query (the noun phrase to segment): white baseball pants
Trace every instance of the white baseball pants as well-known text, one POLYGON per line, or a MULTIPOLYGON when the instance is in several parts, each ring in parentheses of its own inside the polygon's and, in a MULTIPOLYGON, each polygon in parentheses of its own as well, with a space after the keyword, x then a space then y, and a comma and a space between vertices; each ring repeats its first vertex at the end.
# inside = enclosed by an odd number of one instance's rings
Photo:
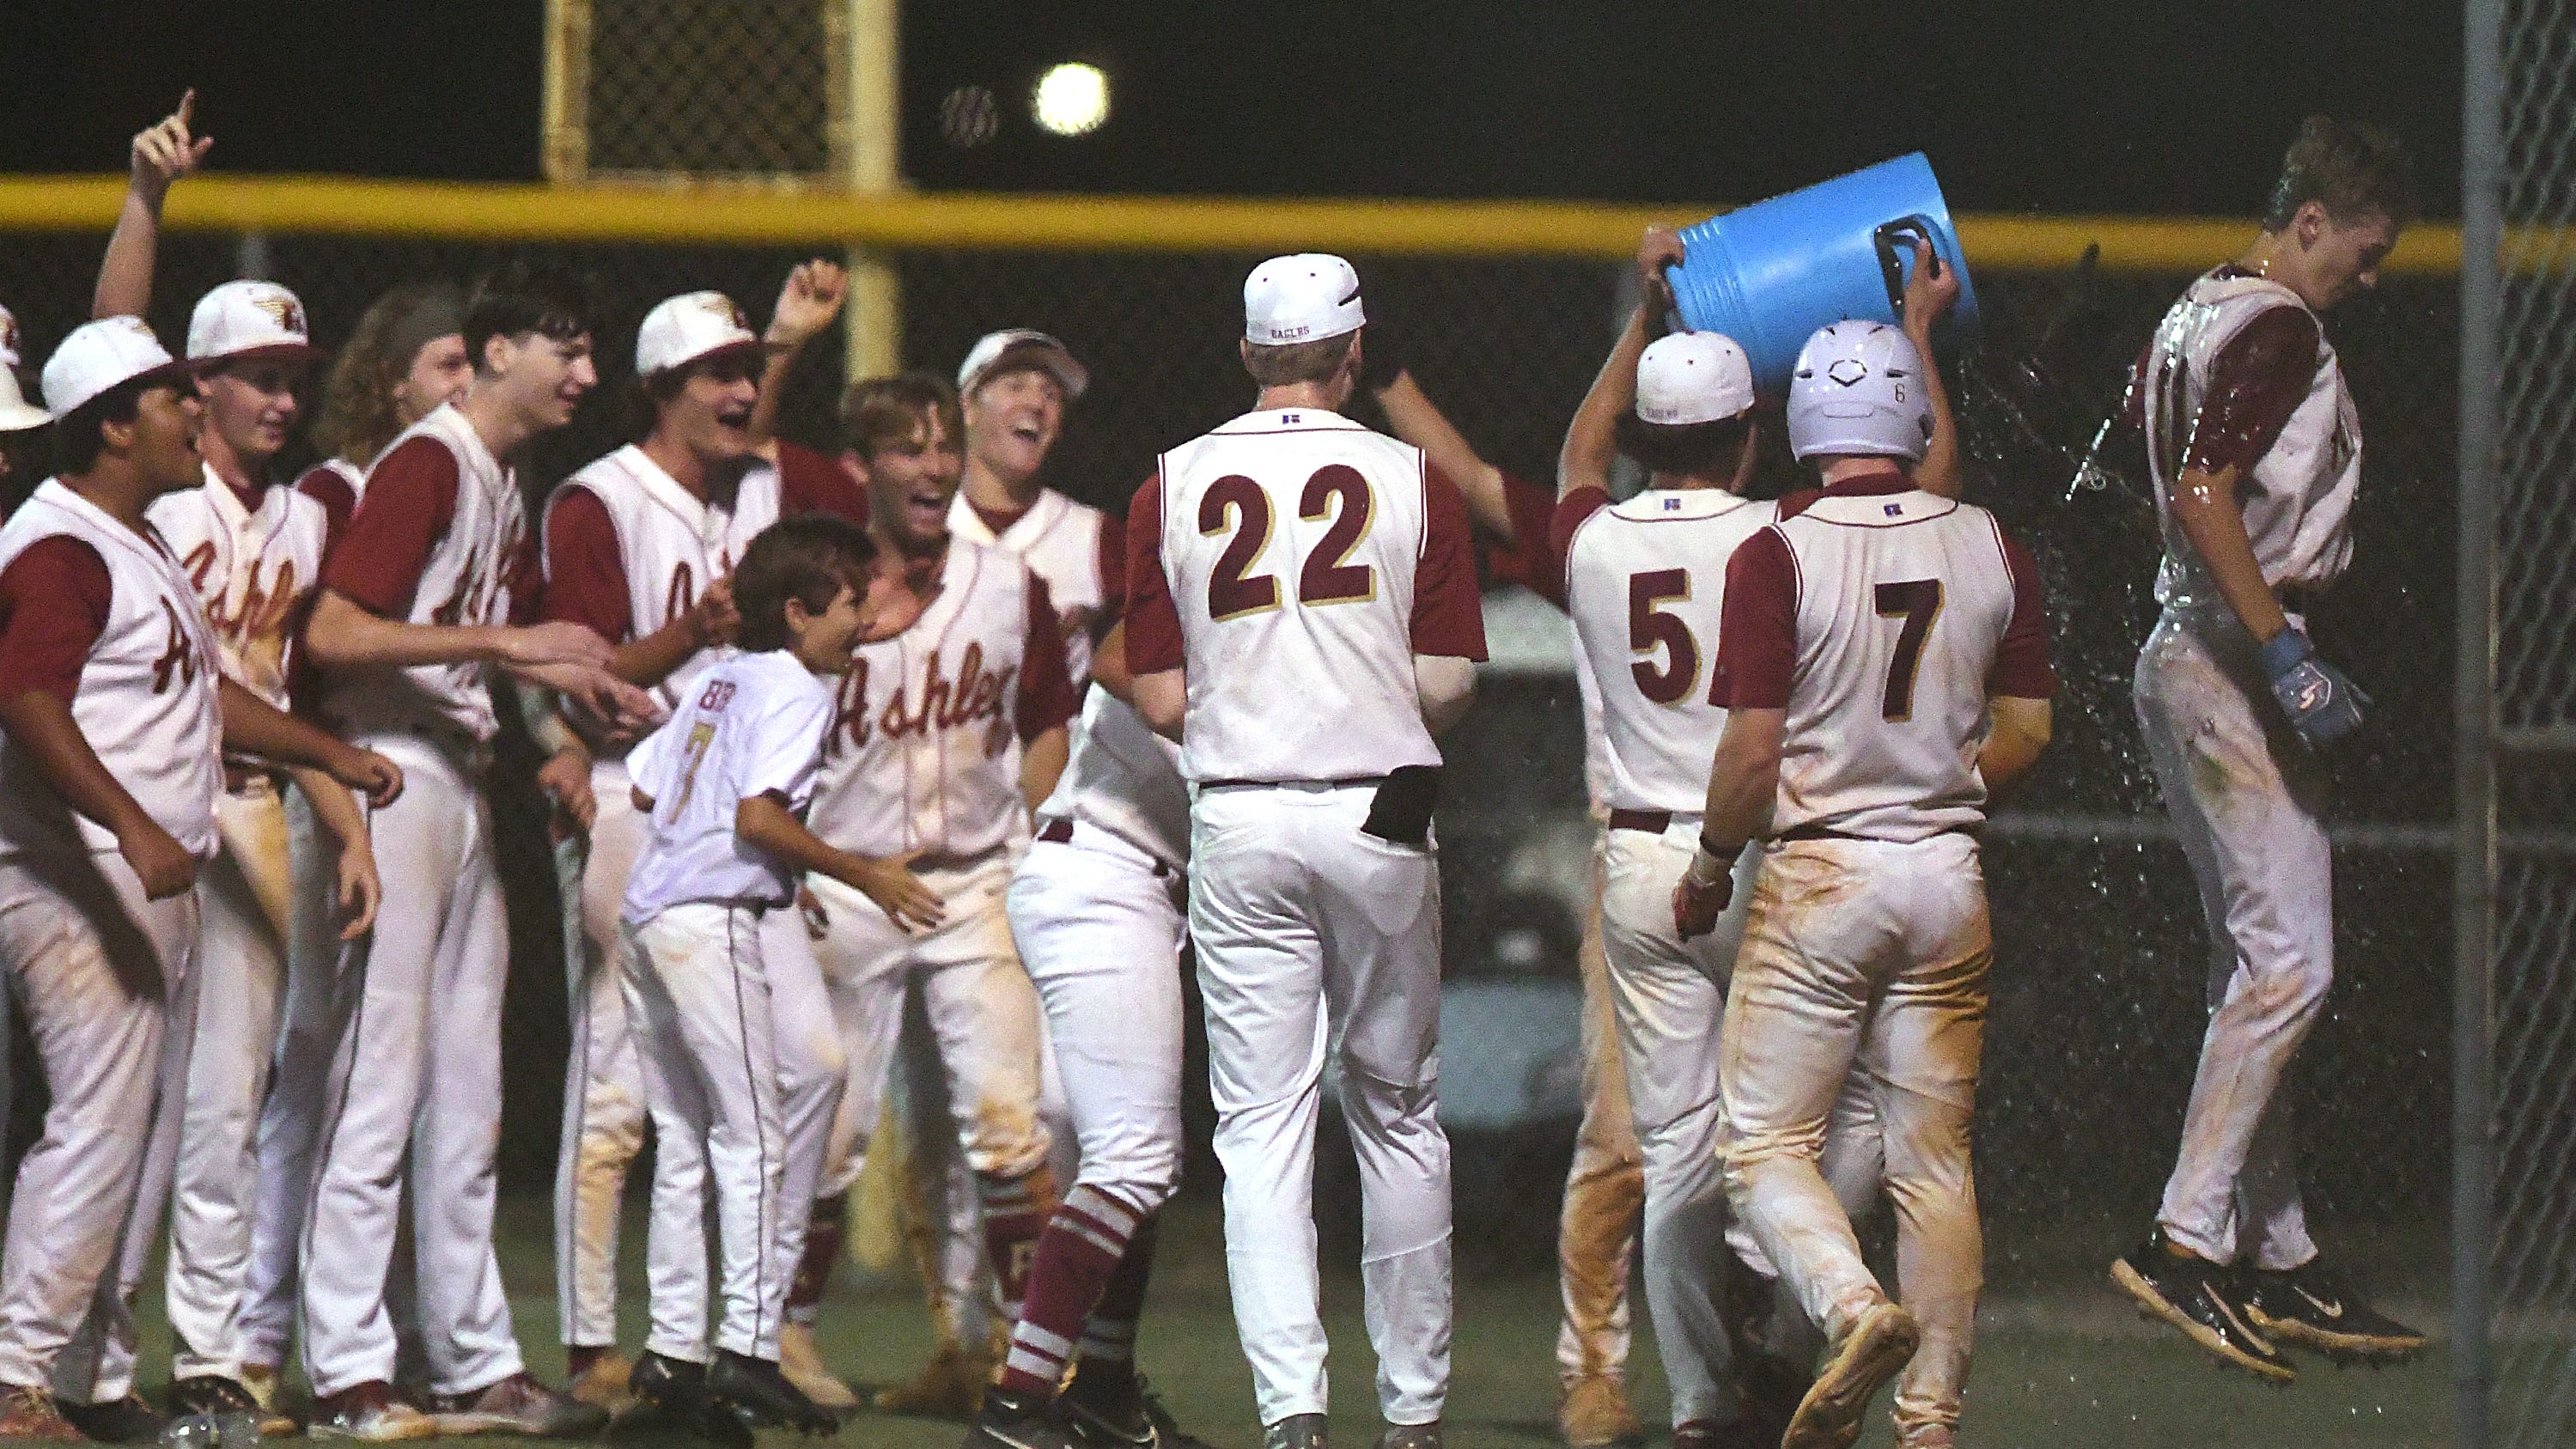
POLYGON ((698 1363, 709 1358, 704 1218, 711 1189, 716 1210, 720 1313, 713 1342, 723 1350, 776 1362, 784 1303, 800 1255, 824 1144, 846 1073, 846 1058, 827 1030, 828 1004, 794 912, 693 901, 668 908, 631 932, 624 967, 631 981, 643 1074, 656 1132, 655 1216, 648 1238, 652 1271, 650 1351, 698 1363))
POLYGON ((471 1393, 520 1371, 522 1364, 493 1248, 494 1160, 499 1127, 501 1005, 507 966, 507 925, 491 851, 491 821, 471 770, 432 743, 410 734, 386 734, 362 742, 396 759, 406 774, 403 796, 370 819, 386 896, 372 937, 349 969, 361 973, 360 996, 339 1048, 350 1069, 320 1133, 318 1172, 304 1234, 303 1307, 308 1375, 317 1396, 395 1377, 398 1342, 385 1291, 408 1160, 423 1351, 432 1393, 471 1393))
POLYGON ((1327 1410, 1326 1339, 1320 1319, 1312 1196, 1314 1140, 1328 1039, 1338 1046, 1343 1113, 1355 1151, 1363 1195, 1362 1275, 1366 1324, 1378 1358, 1381 1415, 1393 1426, 1438 1420, 1448 1386, 1452 1304, 1449 1144, 1436 1118, 1440 963, 1440 899, 1435 848, 1393 844, 1362 833, 1374 787, 1317 785, 1204 789, 1194 803, 1190 920, 1206 1011, 1217 1154, 1225 1173, 1226 1242, 1232 1301, 1262 1423, 1327 1410))
POLYGON ((274 1056, 294 893, 285 802, 277 786, 264 774, 216 801, 222 849, 202 876, 204 926, 198 955, 194 1038, 186 1069, 164 1293, 174 1341, 171 1377, 241 1377, 240 1319, 249 1276, 259 1183, 258 1129, 274 1056))
POLYGON ((1610 998, 1602 933, 1602 847, 1596 839, 1590 888, 1577 960, 1583 993, 1581 1027, 1583 1110, 1568 1171, 1560 1217, 1559 1282, 1562 1311, 1556 1353, 1562 1385, 1590 1375, 1623 1375, 1631 1347, 1631 1310, 1628 1291, 1643 1196, 1641 1157, 1631 1115, 1627 1079, 1610 998))
POLYGON ((2221 624, 2197 629, 2168 613, 2152 633, 2136 667, 2135 702, 2151 761, 2199 890, 2209 934, 2208 1002, 2211 1013, 2186 1113, 2178 1157, 2158 1214, 2170 1240, 2222 1265, 2248 1255, 2263 1270, 2293 1269, 2316 1256, 2299 1193, 2291 1103, 2278 1086, 2319 1012, 2333 976, 2332 853, 2322 818, 2326 772, 2275 707, 2250 638, 2221 624))
POLYGON ((0 1384, 51 1387, 77 1403, 130 1386, 134 1325, 119 1292, 123 1250, 149 1249, 176 1142, 155 1114, 159 1083, 186 1046, 167 1044, 170 1018, 180 1012, 201 923, 195 892, 151 902, 121 855, 0 856, 0 960, 8 970, 15 1008, 30 1028, 52 1096, 43 1134, 18 1165, 0 1260, 0 1384))
POLYGON ((1849 1076, 1859 1076, 1878 1110, 1886 1189, 1897 1217, 1899 1297, 1922 1325, 1922 1345, 1900 1381, 1894 1414, 1899 1434, 1957 1422, 1982 1278, 1982 1242, 1971 1167, 1971 1126, 1981 1054, 1991 942, 1980 861, 1973 838, 1952 832, 1909 844, 1839 839, 1774 842, 1764 854, 1725 1010, 1719 1070, 1726 1125, 1724 1176, 1731 1203, 1811 1319, 1837 1338, 1884 1291, 1863 1262, 1849 1215, 1819 1169, 1831 1115, 1849 1076))
POLYGON ((630 1028, 624 962, 627 943, 619 918, 629 877, 650 825, 631 803, 631 780, 622 760, 596 761, 591 775, 597 811, 585 847, 578 841, 565 841, 558 858, 581 863, 566 896, 576 923, 567 933, 570 1039, 554 1209, 558 1301, 563 1342, 572 1346, 604 1346, 616 1343, 616 1269, 623 1201, 629 1167, 643 1147, 647 1114, 639 1052, 630 1028))
MULTIPOLYGON (((1670 1390, 1672 1423, 1732 1418, 1739 1400, 1731 1340, 1721 1316, 1730 1257, 1766 1279, 1777 1274, 1747 1228, 1729 1212, 1720 1161, 1725 1116, 1720 1091, 1720 1034, 1728 988, 1753 898, 1761 851, 1749 847, 1735 863, 1733 900, 1711 933, 1685 942, 1675 934, 1670 896, 1697 854, 1701 818, 1677 816, 1662 834, 1615 828, 1606 835, 1602 913, 1609 982, 1645 1178, 1643 1247, 1645 1296, 1670 1390)), ((1855 1077, 1836 1104, 1820 1167, 1849 1217, 1865 1216, 1877 1196, 1879 1165, 1871 1108, 1855 1077)))
POLYGON ((1008 889, 1009 919, 1021 958, 1041 998, 1079 1149, 1078 1181, 1147 1216, 1168 1198, 1181 1169, 1180 1086, 1183 1006, 1178 964, 1184 940, 1186 877, 1109 833, 1077 825, 1071 842, 1033 842, 1008 889))

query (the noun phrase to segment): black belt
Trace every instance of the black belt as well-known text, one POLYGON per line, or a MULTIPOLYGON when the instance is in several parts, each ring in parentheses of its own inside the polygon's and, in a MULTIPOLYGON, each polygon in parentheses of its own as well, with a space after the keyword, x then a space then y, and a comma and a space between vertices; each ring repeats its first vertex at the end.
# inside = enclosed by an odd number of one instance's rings
POLYGON ((1629 809, 1613 809, 1609 817, 1609 828, 1661 834, 1669 828, 1674 817, 1669 811, 1629 809))
MULTIPOLYGON (((1899 843, 1844 831, 1820 824, 1810 823, 1780 832, 1772 838, 1783 841, 1852 841, 1878 843, 1899 843)), ((1976 828, 1965 824, 1954 824, 1943 828, 1927 839, 1950 834, 1966 835, 1973 838, 1978 834, 1976 828)))
POLYGON ((1239 778, 1223 778, 1198 782, 1201 789, 1233 788, 1293 788, 1305 786, 1352 787, 1361 786, 1376 786, 1384 783, 1386 777, 1382 775, 1340 777, 1317 780, 1263 780, 1239 778))
MULTIPOLYGON (((1075 839, 1075 823, 1069 819, 1053 819, 1042 822, 1035 834, 1035 839, 1046 843, 1069 844, 1075 839)), ((1140 852, 1152 859, 1152 874, 1159 879, 1166 879, 1175 874, 1174 868, 1147 852, 1140 852)))

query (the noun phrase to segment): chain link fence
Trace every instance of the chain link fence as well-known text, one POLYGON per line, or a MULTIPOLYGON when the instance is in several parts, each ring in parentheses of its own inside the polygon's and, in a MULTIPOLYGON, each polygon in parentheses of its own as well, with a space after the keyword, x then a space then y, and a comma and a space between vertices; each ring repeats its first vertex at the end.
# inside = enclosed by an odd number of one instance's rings
POLYGON ((552 0, 548 10, 561 74, 547 144, 547 174, 558 182, 624 176, 819 178, 840 168, 831 134, 834 67, 845 53, 842 0, 552 0))

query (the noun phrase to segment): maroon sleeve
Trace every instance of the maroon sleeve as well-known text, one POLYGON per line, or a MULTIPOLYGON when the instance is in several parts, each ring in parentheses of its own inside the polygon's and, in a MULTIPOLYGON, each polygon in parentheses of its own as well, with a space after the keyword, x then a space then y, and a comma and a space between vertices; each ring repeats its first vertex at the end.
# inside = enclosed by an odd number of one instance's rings
POLYGON ((453 453, 436 439, 420 435, 402 444, 376 462, 358 506, 324 566, 323 585, 382 617, 398 617, 407 611, 431 551, 452 523, 460 475, 453 453))
POLYGON ((548 505, 544 530, 543 596, 539 616, 545 620, 574 622, 587 626, 614 645, 629 641, 633 631, 631 595, 615 525, 604 503, 587 487, 575 485, 561 488, 548 505))
POLYGON ((1551 525, 1558 504, 1552 492, 1505 473, 1502 478, 1506 508, 1512 524, 1513 539, 1508 545, 1483 540, 1484 563, 1492 577, 1531 589, 1559 608, 1565 608, 1564 553, 1551 525))
POLYGON ((1065 725, 1078 712, 1080 701, 1072 682, 1058 619, 1046 583, 1032 572, 1029 576, 1029 614, 1015 712, 1018 734, 1024 745, 1049 730, 1065 725))
POLYGON ((13 699, 33 690, 51 694, 68 706, 73 703, 89 653, 104 630, 113 598, 112 580, 95 546, 71 535, 53 535, 27 546, 0 573, 0 699, 13 699))
POLYGON ((1446 476, 1426 463, 1424 479, 1426 516, 1424 542, 1415 577, 1409 646, 1415 655, 1456 657, 1482 662, 1487 656, 1470 527, 1462 494, 1446 476))
POLYGON ((1104 637, 1110 628, 1123 616, 1126 587, 1125 569, 1126 535, 1123 520, 1107 517, 1099 531, 1097 564, 1102 602, 1092 628, 1095 638, 1104 637))
POLYGON ((1135 492, 1126 522, 1126 621, 1125 652, 1130 671, 1138 676, 1182 667, 1185 658, 1179 615, 1171 596, 1160 553, 1163 524, 1160 469, 1135 492))
POLYGON ((317 464, 303 474, 296 484, 297 489, 319 502, 325 511, 326 523, 324 550, 326 556, 335 542, 342 536, 355 509, 356 497, 345 476, 333 467, 317 464))
POLYGON ((1776 528, 1764 528, 1741 544, 1728 563, 1717 660, 1710 702, 1727 708, 1786 709, 1796 665, 1797 569, 1785 539, 1776 528))
POLYGON ((507 572, 505 585, 509 606, 507 621, 512 627, 526 627, 541 622, 543 602, 546 591, 543 562, 537 538, 532 535, 522 539, 507 572))
POLYGON ((777 444, 782 517, 813 512, 832 514, 865 528, 870 520, 865 490, 838 459, 780 438, 777 444))
POLYGON ((1558 560, 1560 579, 1563 572, 1563 561, 1569 552, 1574 535, 1582 524, 1611 501, 1605 489, 1588 485, 1572 491, 1556 502, 1549 529, 1551 549, 1558 560))
POLYGON ((1990 668, 1986 684, 1986 694, 2036 699, 2053 698, 2058 684, 2051 662, 2043 589, 2035 562, 2019 540, 1998 527, 1997 533, 2013 588, 2013 607, 2007 628, 1990 668))
POLYGON ((2264 310, 2231 337, 2211 364, 2186 466, 2211 474, 2229 466, 2249 469, 2270 449, 2294 411, 2308 397, 2315 380, 2320 329, 2314 317, 2302 307, 2286 304, 2264 310))

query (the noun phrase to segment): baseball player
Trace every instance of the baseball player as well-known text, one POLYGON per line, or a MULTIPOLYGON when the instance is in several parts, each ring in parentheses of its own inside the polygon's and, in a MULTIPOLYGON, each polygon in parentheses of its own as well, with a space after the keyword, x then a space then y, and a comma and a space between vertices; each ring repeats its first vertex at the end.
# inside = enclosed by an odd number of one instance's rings
POLYGON ((781 1207, 813 1184, 789 1185, 791 1092, 818 1088, 825 1121, 840 1092, 838 1076, 817 1077, 782 1050, 800 1013, 828 1020, 823 988, 790 905, 800 870, 838 878, 865 895, 898 876, 900 868, 831 849, 804 826, 834 708, 834 686, 871 618, 901 584, 871 569, 875 549, 863 530, 840 519, 806 515, 774 525, 749 543, 737 572, 740 649, 695 670, 674 717, 629 755, 631 804, 648 819, 620 913, 632 945, 621 963, 639 1011, 634 1029, 657 1132, 651 1341, 633 1376, 640 1397, 667 1407, 698 1397, 754 1422, 829 1433, 835 1421, 780 1375, 777 1336, 803 1224, 781 1207), (705 1251, 699 1226, 711 1190, 719 1223, 720 1313, 709 1367, 705 1251), (666 1252, 659 1233, 666 1209, 685 1216, 687 1253, 666 1252), (781 1255, 782 1233, 798 1239, 781 1255))
POLYGON ((0 496, 11 510, 32 484, 31 474, 37 471, 29 441, 42 435, 36 432, 52 421, 51 414, 25 400, 17 370, 20 362, 20 335, 17 321, 5 306, 0 306, 0 496))
MULTIPOLYGON (((258 1179, 250 1258, 236 1329, 242 1381, 265 1411, 274 1409, 276 1381, 293 1325, 298 1284, 297 1255, 312 1180, 317 1131, 331 1093, 333 1057, 363 975, 340 967, 355 948, 343 923, 333 918, 334 885, 345 836, 322 818, 302 788, 287 793, 287 828, 293 883, 286 949, 286 984, 269 1091, 260 1109, 257 1137, 258 1179)), ((396 287, 365 310, 328 370, 312 437, 328 455, 297 480, 296 491, 320 503, 325 523, 325 549, 354 511, 369 465, 399 433, 462 392, 471 375, 461 336, 463 297, 450 286, 433 284, 396 287)), ((290 671, 290 686, 311 695, 311 670, 290 671)), ((388 1290, 407 1289, 407 1270, 398 1267, 388 1290)))
POLYGON ((1988 792, 2021 773, 2045 746, 2054 681, 2033 561, 1985 511, 1921 490, 1911 472, 1935 434, 1936 395, 1916 343, 1884 323, 1840 322, 1820 330, 1799 354, 1789 392, 1791 451, 1818 468, 1825 488, 1782 501, 1779 520, 1752 534, 1728 563, 1713 694, 1728 713, 1709 776, 1697 848, 1668 897, 1680 940, 1707 935, 1730 904, 1747 844, 1765 841, 1726 1000, 1719 1050, 1724 1180, 1732 1209, 1832 1346, 1781 1439, 1784 1449, 1852 1445, 1877 1387, 1904 1369, 1894 1411, 1899 1445, 1943 1449, 1954 1443, 1983 1256, 1968 1148, 1992 944, 1974 836, 1988 792), (1875 1109, 1896 1221, 1903 1306, 1891 1301, 1863 1263, 1848 1214, 1818 1168, 1829 1116, 1855 1076, 1875 1109))
POLYGON ((215 854, 224 747, 326 772, 391 799, 400 773, 273 708, 219 673, 216 645, 188 577, 145 519, 155 497, 200 485, 199 406, 188 376, 136 317, 113 317, 78 327, 48 362, 43 383, 62 466, 0 530, 0 718, 10 746, 0 764, 0 950, 38 1049, 52 1098, 44 1136, 21 1160, 0 1267, 0 1435, 64 1440, 153 1438, 161 1422, 132 1392, 136 1338, 131 1302, 174 1165, 192 1014, 198 871, 215 854))
MULTIPOLYGON (((582 624, 616 647, 609 665, 624 680, 656 692, 666 710, 680 705, 694 673, 729 653, 734 614, 728 577, 750 539, 781 516, 819 510, 864 518, 857 488, 831 460, 784 443, 779 465, 753 467, 759 377, 800 348, 838 310, 839 287, 815 288, 809 278, 838 279, 838 270, 809 262, 791 277, 764 343, 722 293, 693 292, 665 300, 648 313, 637 333, 637 386, 650 424, 641 440, 595 461, 554 490, 544 515, 545 618, 582 624)), ((621 984, 619 910, 645 821, 629 804, 623 745, 559 729, 539 783, 568 804, 584 837, 568 903, 580 918, 570 942, 573 1034, 556 1196, 557 1289, 575 1396, 611 1404, 623 1389, 628 1365, 614 1352, 616 1245, 626 1171, 643 1142, 645 1102, 621 984)), ((831 1061, 811 1090, 792 1094, 802 1109, 819 1103, 820 1119, 801 1137, 819 1145, 800 1161, 811 1174, 843 1071, 838 1043, 820 1028, 799 1039, 799 1062, 831 1061)))
MULTIPOLYGON (((816 833, 839 849, 904 866, 891 909, 824 875, 809 879, 820 959, 851 1065, 817 1208, 830 1214, 861 1167, 865 1132, 876 1122, 906 985, 917 980, 933 1026, 961 1152, 974 1176, 986 1245, 1004 1312, 1017 1316, 1033 1244, 1055 1204, 1046 1131, 1036 1118, 1039 1049, 1036 994, 1013 951, 1003 900, 1022 811, 1052 790, 1066 758, 1065 727, 1076 706, 1046 585, 1012 554, 955 537, 947 525, 960 467, 955 396, 940 379, 911 374, 857 383, 844 405, 850 464, 866 481, 879 553, 900 565, 925 607, 900 634, 863 646, 845 680, 812 819, 816 833)), ((830 1264, 812 1239, 790 1314, 809 1320, 830 1264)))
POLYGON ((2406 155, 2387 133, 2315 116, 2290 147, 2260 234, 2238 260, 2197 279, 2168 311, 2138 365, 2130 395, 2132 419, 2143 427, 2166 545, 2155 588, 2164 612, 2139 657, 2134 697, 2150 757, 2199 889, 2211 941, 2207 1029, 2174 1167, 2148 1241, 2112 1265, 2116 1285, 2211 1353, 2277 1381, 2293 1376, 2277 1345, 2294 1341, 2339 1357, 2394 1358, 2422 1347, 2423 1335, 2371 1308, 2319 1255, 2303 1219, 2289 1102, 2276 1089, 2321 1006, 2333 972, 2331 852, 2323 820, 2326 772, 2317 752, 2358 728, 2367 699, 2307 641, 2306 612, 2347 567, 2362 448, 2357 412, 2318 315, 2374 281, 2414 209, 2406 155))
POLYGON ((1430 819, 1441 759, 1433 738, 1464 713, 1485 642, 1462 502, 1415 447, 1371 433, 1336 414, 1357 383, 1365 318, 1356 273, 1339 257, 1309 254, 1267 260, 1246 279, 1243 361, 1261 388, 1253 411, 1165 454, 1129 512, 1127 654, 1142 715, 1184 744, 1184 772, 1195 786, 1189 920, 1205 999, 1234 1308, 1269 1449, 1323 1445, 1326 1390, 1311 1211, 1313 1137, 1326 1043, 1339 1039, 1343 1107, 1358 1154, 1364 1209, 1363 1281, 1389 1449, 1436 1446, 1447 1384, 1450 1311, 1448 1147, 1435 1115, 1440 906, 1430 819))
POLYGON ((514 265, 483 281, 468 308, 463 333, 476 375, 462 398, 427 415, 373 463, 361 501, 329 557, 305 644, 325 675, 325 707, 344 730, 402 763, 413 787, 373 824, 387 892, 341 1052, 355 1064, 321 1128, 318 1166, 304 1231, 302 1307, 317 1432, 343 1437, 404 1438, 438 1430, 565 1434, 599 1426, 606 1414, 540 1385, 524 1372, 492 1248, 493 1162, 499 1111, 500 999, 508 952, 487 811, 478 789, 495 723, 485 666, 555 688, 607 720, 648 721, 654 702, 607 672, 608 645, 577 624, 508 625, 512 601, 528 587, 522 508, 507 458, 532 437, 563 424, 593 383, 586 295, 570 278, 514 265), (433 1419, 393 1397, 396 1344, 383 1299, 405 1161, 409 1163, 421 1318, 433 1419))

